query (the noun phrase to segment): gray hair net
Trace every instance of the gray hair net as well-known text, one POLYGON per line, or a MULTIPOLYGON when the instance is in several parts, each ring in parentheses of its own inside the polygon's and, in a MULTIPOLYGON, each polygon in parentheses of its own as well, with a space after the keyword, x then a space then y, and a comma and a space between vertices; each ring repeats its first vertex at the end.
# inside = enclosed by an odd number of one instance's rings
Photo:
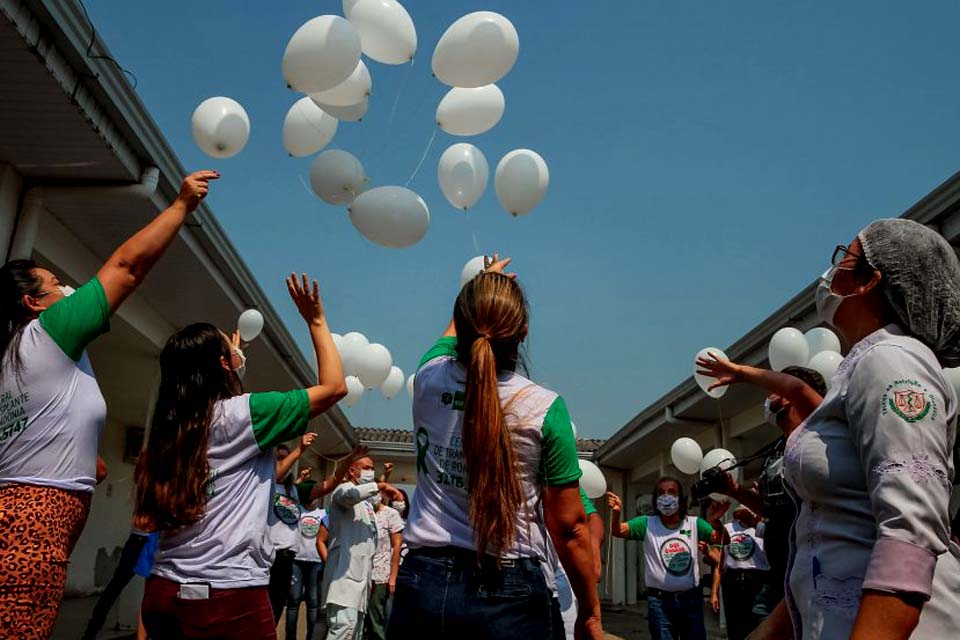
POLYGON ((858 234, 868 262, 882 274, 881 286, 890 305, 898 317, 902 328, 931 348, 944 367, 960 367, 960 261, 950 244, 938 233, 915 221, 904 219, 882 219, 873 222, 858 234))

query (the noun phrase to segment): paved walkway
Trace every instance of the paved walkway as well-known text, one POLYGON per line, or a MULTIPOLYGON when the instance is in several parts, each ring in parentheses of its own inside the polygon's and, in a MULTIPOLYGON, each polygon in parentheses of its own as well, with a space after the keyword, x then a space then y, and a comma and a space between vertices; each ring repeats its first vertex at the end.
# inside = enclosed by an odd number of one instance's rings
MULTIPOLYGON (((646 601, 625 607, 604 607, 602 613, 604 630, 608 640, 647 640, 651 638, 647 628, 646 601)), ((718 617, 714 615, 705 607, 705 617, 708 640, 724 640, 726 636, 719 626, 718 617)))

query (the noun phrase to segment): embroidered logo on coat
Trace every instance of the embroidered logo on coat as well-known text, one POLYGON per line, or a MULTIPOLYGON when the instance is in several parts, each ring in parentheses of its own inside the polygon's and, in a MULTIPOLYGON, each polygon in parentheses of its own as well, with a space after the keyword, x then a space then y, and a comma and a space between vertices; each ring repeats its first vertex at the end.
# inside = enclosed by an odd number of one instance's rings
POLYGON ((886 415, 890 412, 908 423, 918 422, 930 416, 933 420, 937 418, 938 412, 936 397, 918 382, 914 380, 896 380, 886 388, 882 398, 881 415, 886 415))
POLYGON ((668 573, 675 576, 682 576, 688 573, 692 565, 693 557, 690 546, 683 538, 670 538, 663 543, 660 548, 660 555, 665 568, 668 573))

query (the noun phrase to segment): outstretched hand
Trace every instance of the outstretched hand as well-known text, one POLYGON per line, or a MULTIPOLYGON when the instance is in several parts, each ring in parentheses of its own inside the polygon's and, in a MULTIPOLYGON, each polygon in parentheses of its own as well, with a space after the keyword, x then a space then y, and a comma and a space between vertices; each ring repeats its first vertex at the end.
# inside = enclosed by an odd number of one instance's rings
POLYGON ((299 312, 308 325, 321 324, 324 320, 324 311, 318 288, 317 280, 310 281, 306 273, 302 273, 299 279, 293 272, 286 280, 288 291, 299 312))
POLYGON ((622 512, 622 502, 621 498, 612 492, 606 492, 607 506, 613 511, 618 512, 622 512))
POLYGON ((512 262, 512 259, 508 257, 501 259, 498 253, 494 253, 492 257, 484 256, 484 273, 499 273, 507 276, 513 279, 517 278, 516 273, 505 271, 506 267, 512 262))
POLYGON ((709 390, 728 385, 743 382, 742 368, 739 364, 718 358, 713 352, 708 352, 708 357, 699 357, 696 363, 698 369, 697 373, 704 376, 715 378, 717 381, 710 385, 709 390))
POLYGON ((183 204, 189 213, 194 211, 209 192, 209 181, 219 179, 221 173, 211 170, 203 170, 192 173, 183 179, 180 189, 177 200, 183 204))

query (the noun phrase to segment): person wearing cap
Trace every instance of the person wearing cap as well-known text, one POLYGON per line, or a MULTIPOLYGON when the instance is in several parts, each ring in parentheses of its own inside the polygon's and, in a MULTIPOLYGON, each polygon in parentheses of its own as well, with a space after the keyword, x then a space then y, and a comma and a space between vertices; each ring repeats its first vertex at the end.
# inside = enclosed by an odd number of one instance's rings
MULTIPOLYGON (((914 221, 897 219, 874 221, 848 245, 835 248, 831 267, 823 276, 816 292, 816 308, 823 321, 834 326, 852 347, 840 366, 822 403, 788 439, 785 455, 785 479, 801 505, 794 532, 786 599, 795 638, 813 640, 838 638, 933 639, 955 637, 960 624, 960 546, 951 541, 948 506, 954 473, 952 452, 956 442, 957 397, 942 368, 960 366, 960 263, 953 249, 939 234, 914 221)), ((781 608, 751 635, 751 640, 785 637, 785 618, 781 608)))

